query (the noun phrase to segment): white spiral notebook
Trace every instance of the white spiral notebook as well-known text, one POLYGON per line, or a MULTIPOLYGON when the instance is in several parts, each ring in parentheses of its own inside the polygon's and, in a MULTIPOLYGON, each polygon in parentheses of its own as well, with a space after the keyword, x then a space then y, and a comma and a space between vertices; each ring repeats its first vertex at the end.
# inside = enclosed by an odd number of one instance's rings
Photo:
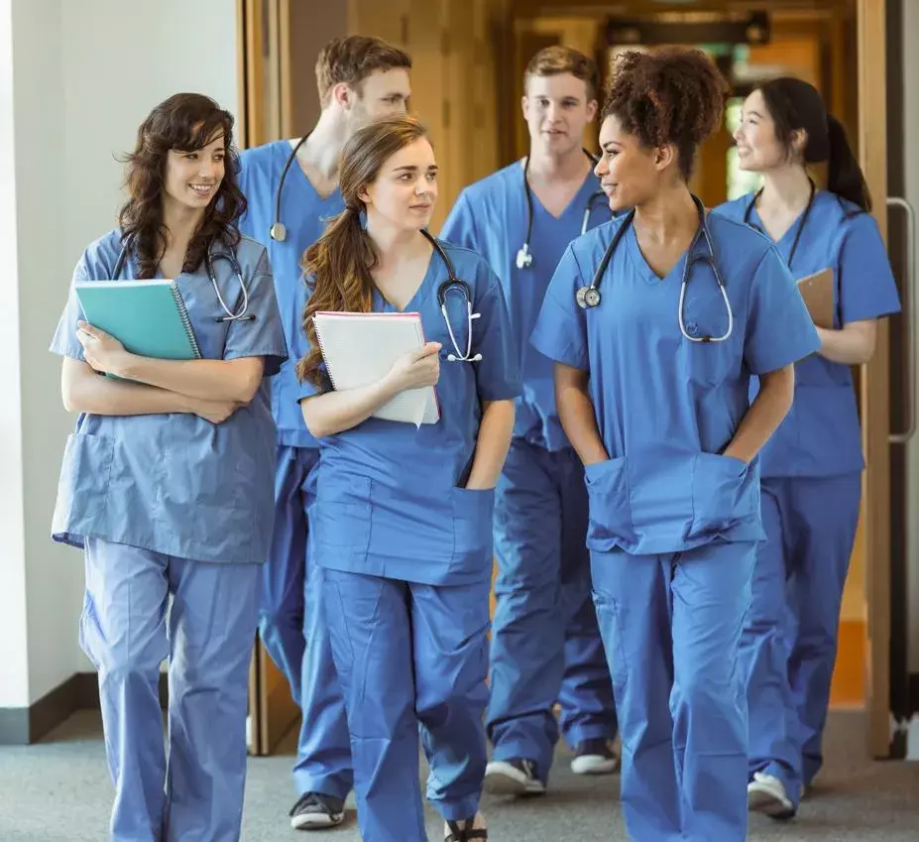
MULTIPOLYGON (((383 378, 398 358, 405 354, 422 348, 425 342, 420 313, 363 313, 317 312, 313 317, 320 348, 331 383, 337 391, 363 387, 383 378)), ((422 424, 436 424, 441 416, 434 386, 402 392, 377 410, 372 416, 380 419, 414 424, 417 428, 422 424)))

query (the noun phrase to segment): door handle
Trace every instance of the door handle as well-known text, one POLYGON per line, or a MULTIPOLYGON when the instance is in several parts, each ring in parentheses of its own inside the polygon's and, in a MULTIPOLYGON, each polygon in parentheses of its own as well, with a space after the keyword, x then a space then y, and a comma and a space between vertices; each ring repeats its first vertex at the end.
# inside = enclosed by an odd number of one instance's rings
POLYGON ((908 339, 907 388, 906 406, 907 410, 907 429, 902 433, 889 434, 889 442, 895 444, 905 444, 911 440, 916 431, 916 395, 915 372, 917 349, 917 324, 919 324, 919 304, 916 293, 916 213, 909 201, 900 197, 888 197, 886 201, 888 208, 895 207, 905 211, 907 218, 907 261, 904 288, 909 311, 905 312, 904 326, 908 339))

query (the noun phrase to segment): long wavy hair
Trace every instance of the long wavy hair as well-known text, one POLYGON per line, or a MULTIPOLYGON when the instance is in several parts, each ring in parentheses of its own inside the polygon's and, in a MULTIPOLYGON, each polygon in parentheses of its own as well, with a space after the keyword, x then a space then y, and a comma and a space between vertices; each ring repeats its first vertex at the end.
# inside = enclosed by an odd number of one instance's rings
POLYGON ((376 180, 386 161, 403 148, 422 138, 429 139, 426 129, 412 117, 392 117, 375 122, 355 133, 344 146, 340 160, 339 183, 345 210, 330 221, 322 236, 306 251, 301 264, 311 293, 303 313, 302 328, 310 341, 310 351, 297 364, 297 374, 301 381, 320 383, 319 367, 322 359, 312 316, 317 312, 370 312, 373 286, 372 272, 379 259, 372 240, 364 228, 360 215, 367 209, 359 195, 376 180))
POLYGON ((182 271, 191 273, 198 268, 213 240, 219 237, 234 249, 241 238, 236 224, 246 210, 246 201, 238 185, 239 162, 233 139, 234 117, 209 97, 191 93, 181 93, 172 96, 154 108, 138 129, 135 149, 125 157, 127 202, 120 209, 118 218, 124 244, 132 239, 138 266, 137 278, 142 279, 153 278, 165 250, 167 233, 163 218, 163 202, 169 150, 188 152, 200 150, 222 133, 225 147, 225 175, 216 194, 207 207, 202 220, 187 249, 182 271))

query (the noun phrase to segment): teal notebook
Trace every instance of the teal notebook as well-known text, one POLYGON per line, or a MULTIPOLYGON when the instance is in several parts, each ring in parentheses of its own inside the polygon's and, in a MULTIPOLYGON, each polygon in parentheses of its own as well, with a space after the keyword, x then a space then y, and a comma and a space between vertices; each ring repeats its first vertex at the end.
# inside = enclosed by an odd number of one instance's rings
POLYGON ((197 360, 201 355, 184 302, 174 280, 149 280, 99 281, 76 281, 75 290, 87 322, 116 337, 130 353, 160 359, 197 360))

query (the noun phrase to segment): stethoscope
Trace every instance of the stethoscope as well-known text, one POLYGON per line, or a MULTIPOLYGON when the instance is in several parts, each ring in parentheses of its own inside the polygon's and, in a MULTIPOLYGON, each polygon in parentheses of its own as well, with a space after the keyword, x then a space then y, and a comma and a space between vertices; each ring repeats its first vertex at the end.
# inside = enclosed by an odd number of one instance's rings
POLYGON ((286 226, 282 223, 280 218, 281 208, 281 201, 283 188, 288 172, 297 155, 297 152, 310 136, 310 132, 301 138, 295 145, 289 155, 282 171, 276 192, 275 199, 275 206, 274 221, 269 230, 269 235, 272 240, 282 242, 286 240, 287 231, 286 226))
POLYGON ((438 256, 447 269, 448 277, 438 288, 437 295, 442 315, 448 331, 455 353, 448 353, 447 360, 451 362, 477 362, 482 360, 482 353, 471 354, 472 348, 472 329, 474 320, 480 318, 481 314, 473 312, 471 292, 468 283, 458 278, 451 260, 440 244, 426 229, 422 229, 422 233, 431 244, 438 256), (459 347, 457 339, 453 331, 446 304, 448 295, 452 290, 462 295, 466 303, 467 319, 467 340, 465 354, 459 347))
MULTIPOLYGON (((812 179, 808 178, 810 186, 810 193, 808 201, 799 221, 793 243, 786 262, 789 269, 791 269, 793 259, 795 254, 803 231, 814 203, 816 191, 816 187, 815 183, 812 179)), ((763 187, 754 194, 752 201, 746 207, 743 218, 743 223, 768 236, 768 234, 759 226, 751 222, 752 213, 757 201, 763 192, 763 187)))
MULTIPOLYGON (((215 317, 215 321, 220 323, 234 321, 247 321, 256 319, 255 314, 247 314, 249 300, 248 291, 243 279, 241 267, 235 255, 231 250, 221 250, 215 254, 210 245, 205 255, 205 262, 206 270, 221 306, 226 315, 221 317, 215 317), (243 299, 241 307, 238 312, 232 311, 226 303, 222 295, 216 279, 215 264, 219 259, 228 260, 239 282, 243 299)), ((117 280, 123 269, 129 252, 133 245, 133 236, 123 245, 114 269, 112 279, 117 280)))
MULTIPOLYGON (((523 180, 527 209, 527 223, 525 240, 518 252, 516 258, 516 264, 518 269, 530 268, 533 263, 533 256, 530 250, 534 212, 532 191, 528 179, 530 157, 526 156, 523 174, 523 180)), ((581 231, 582 236, 587 232, 590 216, 597 198, 605 198, 605 194, 601 189, 591 194, 587 202, 582 220, 581 231)), ((594 167, 598 162, 598 158, 585 149, 582 150, 594 167)))
MULTIPOLYGON (((682 334, 688 341, 702 343, 723 342, 731 336, 733 329, 733 315, 723 279, 717 265, 715 252, 706 222, 704 205, 694 194, 692 198, 699 215, 699 227, 690 244, 682 273, 678 314, 680 330, 682 334), (699 337, 692 336, 687 332, 684 321, 685 292, 690 279, 692 266, 700 262, 706 263, 711 267, 720 291, 728 317, 727 329, 723 335, 717 337, 706 335, 699 337), (705 240, 709 254, 693 254, 701 238, 705 240)), ((604 254, 590 285, 579 288, 576 294, 576 301, 582 309, 595 308, 600 304, 601 298, 599 286, 618 245, 634 218, 635 212, 633 208, 627 215, 619 227, 604 254)))

